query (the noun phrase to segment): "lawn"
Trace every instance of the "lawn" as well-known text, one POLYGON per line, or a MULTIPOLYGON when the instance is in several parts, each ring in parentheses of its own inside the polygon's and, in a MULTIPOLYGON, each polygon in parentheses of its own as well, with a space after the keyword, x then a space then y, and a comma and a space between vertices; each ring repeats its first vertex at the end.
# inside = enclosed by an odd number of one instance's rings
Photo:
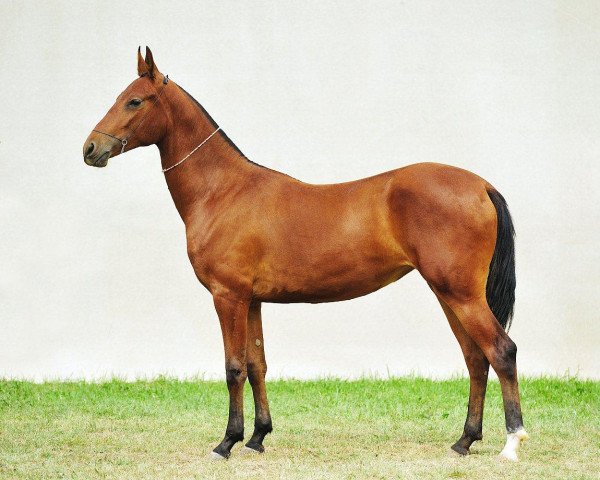
MULTIPOLYGON (((0 381, 0 479, 228 479, 232 478, 303 479, 345 478, 350 479, 489 479, 493 478, 600 479, 600 383, 573 379, 521 379, 525 424, 531 438, 521 449, 519 464, 498 461, 496 457, 505 441, 499 384, 491 381, 488 392, 484 424, 484 441, 473 444, 471 456, 460 458, 449 455, 449 447, 461 433, 466 411, 468 379, 433 381, 416 377, 385 380, 270 381, 268 387, 275 432, 265 440, 266 452, 262 455, 242 455, 236 445, 229 461, 211 461, 207 454, 221 440, 226 422, 227 398, 225 382, 160 380, 129 383, 116 380, 97 384, 79 382, 34 384, 28 382, 0 381)), ((249 387, 246 391, 246 436, 252 431, 253 409, 249 387)))

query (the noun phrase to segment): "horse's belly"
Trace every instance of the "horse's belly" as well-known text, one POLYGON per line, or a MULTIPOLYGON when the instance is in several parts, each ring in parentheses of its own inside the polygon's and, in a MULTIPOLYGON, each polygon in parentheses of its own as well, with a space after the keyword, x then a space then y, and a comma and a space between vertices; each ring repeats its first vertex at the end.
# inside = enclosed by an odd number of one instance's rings
POLYGON ((296 209, 286 215, 287 221, 266 231, 263 254, 257 266, 254 282, 254 296, 264 301, 285 303, 300 302, 320 303, 350 299, 371 293, 400 278, 413 268, 394 233, 395 226, 391 223, 386 200, 386 179, 382 177, 373 188, 355 189, 323 200, 321 205, 316 204, 311 208, 296 209))
POLYGON ((373 271, 349 268, 345 270, 340 269, 336 272, 315 270, 292 272, 282 272, 267 279, 259 279, 255 284, 254 297, 262 301, 276 303, 320 303, 346 300, 366 295, 375 291, 397 280, 412 270, 411 265, 397 265, 391 268, 373 271))

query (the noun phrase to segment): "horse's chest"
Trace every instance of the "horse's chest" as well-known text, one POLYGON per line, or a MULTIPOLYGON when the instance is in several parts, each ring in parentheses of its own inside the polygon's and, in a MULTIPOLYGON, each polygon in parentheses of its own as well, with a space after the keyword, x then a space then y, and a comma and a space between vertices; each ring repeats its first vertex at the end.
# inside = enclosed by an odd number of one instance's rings
POLYGON ((196 275, 200 282, 211 291, 216 286, 229 288, 237 290, 241 288, 249 289, 256 273, 254 268, 257 258, 255 250, 249 242, 242 243, 236 242, 232 237, 215 239, 209 235, 200 238, 188 236, 187 246, 189 259, 196 275))

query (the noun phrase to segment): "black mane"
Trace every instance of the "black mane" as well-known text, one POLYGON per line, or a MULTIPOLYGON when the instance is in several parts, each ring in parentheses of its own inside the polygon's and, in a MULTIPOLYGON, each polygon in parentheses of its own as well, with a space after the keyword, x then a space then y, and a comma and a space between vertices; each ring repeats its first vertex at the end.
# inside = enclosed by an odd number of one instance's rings
MULTIPOLYGON (((182 90, 190 100, 194 102, 197 107, 199 108, 215 129, 218 128, 218 125, 211 116, 197 100, 182 87, 177 84, 178 88, 182 90)), ((247 158, 244 154, 232 141, 222 129, 219 132, 229 145, 241 156, 247 161, 251 163, 260 167, 264 168, 263 166, 254 162, 247 158)))

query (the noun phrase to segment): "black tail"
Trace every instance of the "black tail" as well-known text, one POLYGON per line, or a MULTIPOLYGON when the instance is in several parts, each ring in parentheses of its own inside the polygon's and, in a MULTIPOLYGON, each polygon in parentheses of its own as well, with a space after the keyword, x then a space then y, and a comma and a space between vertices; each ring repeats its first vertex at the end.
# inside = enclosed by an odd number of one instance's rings
POLYGON ((511 216, 506 202, 503 196, 495 190, 489 189, 488 194, 496 210, 497 216, 497 235, 495 247, 489 270, 486 288, 486 296, 488 304, 498 321, 507 332, 510 327, 514 310, 516 281, 515 268, 515 259, 514 238, 515 232, 511 216))

